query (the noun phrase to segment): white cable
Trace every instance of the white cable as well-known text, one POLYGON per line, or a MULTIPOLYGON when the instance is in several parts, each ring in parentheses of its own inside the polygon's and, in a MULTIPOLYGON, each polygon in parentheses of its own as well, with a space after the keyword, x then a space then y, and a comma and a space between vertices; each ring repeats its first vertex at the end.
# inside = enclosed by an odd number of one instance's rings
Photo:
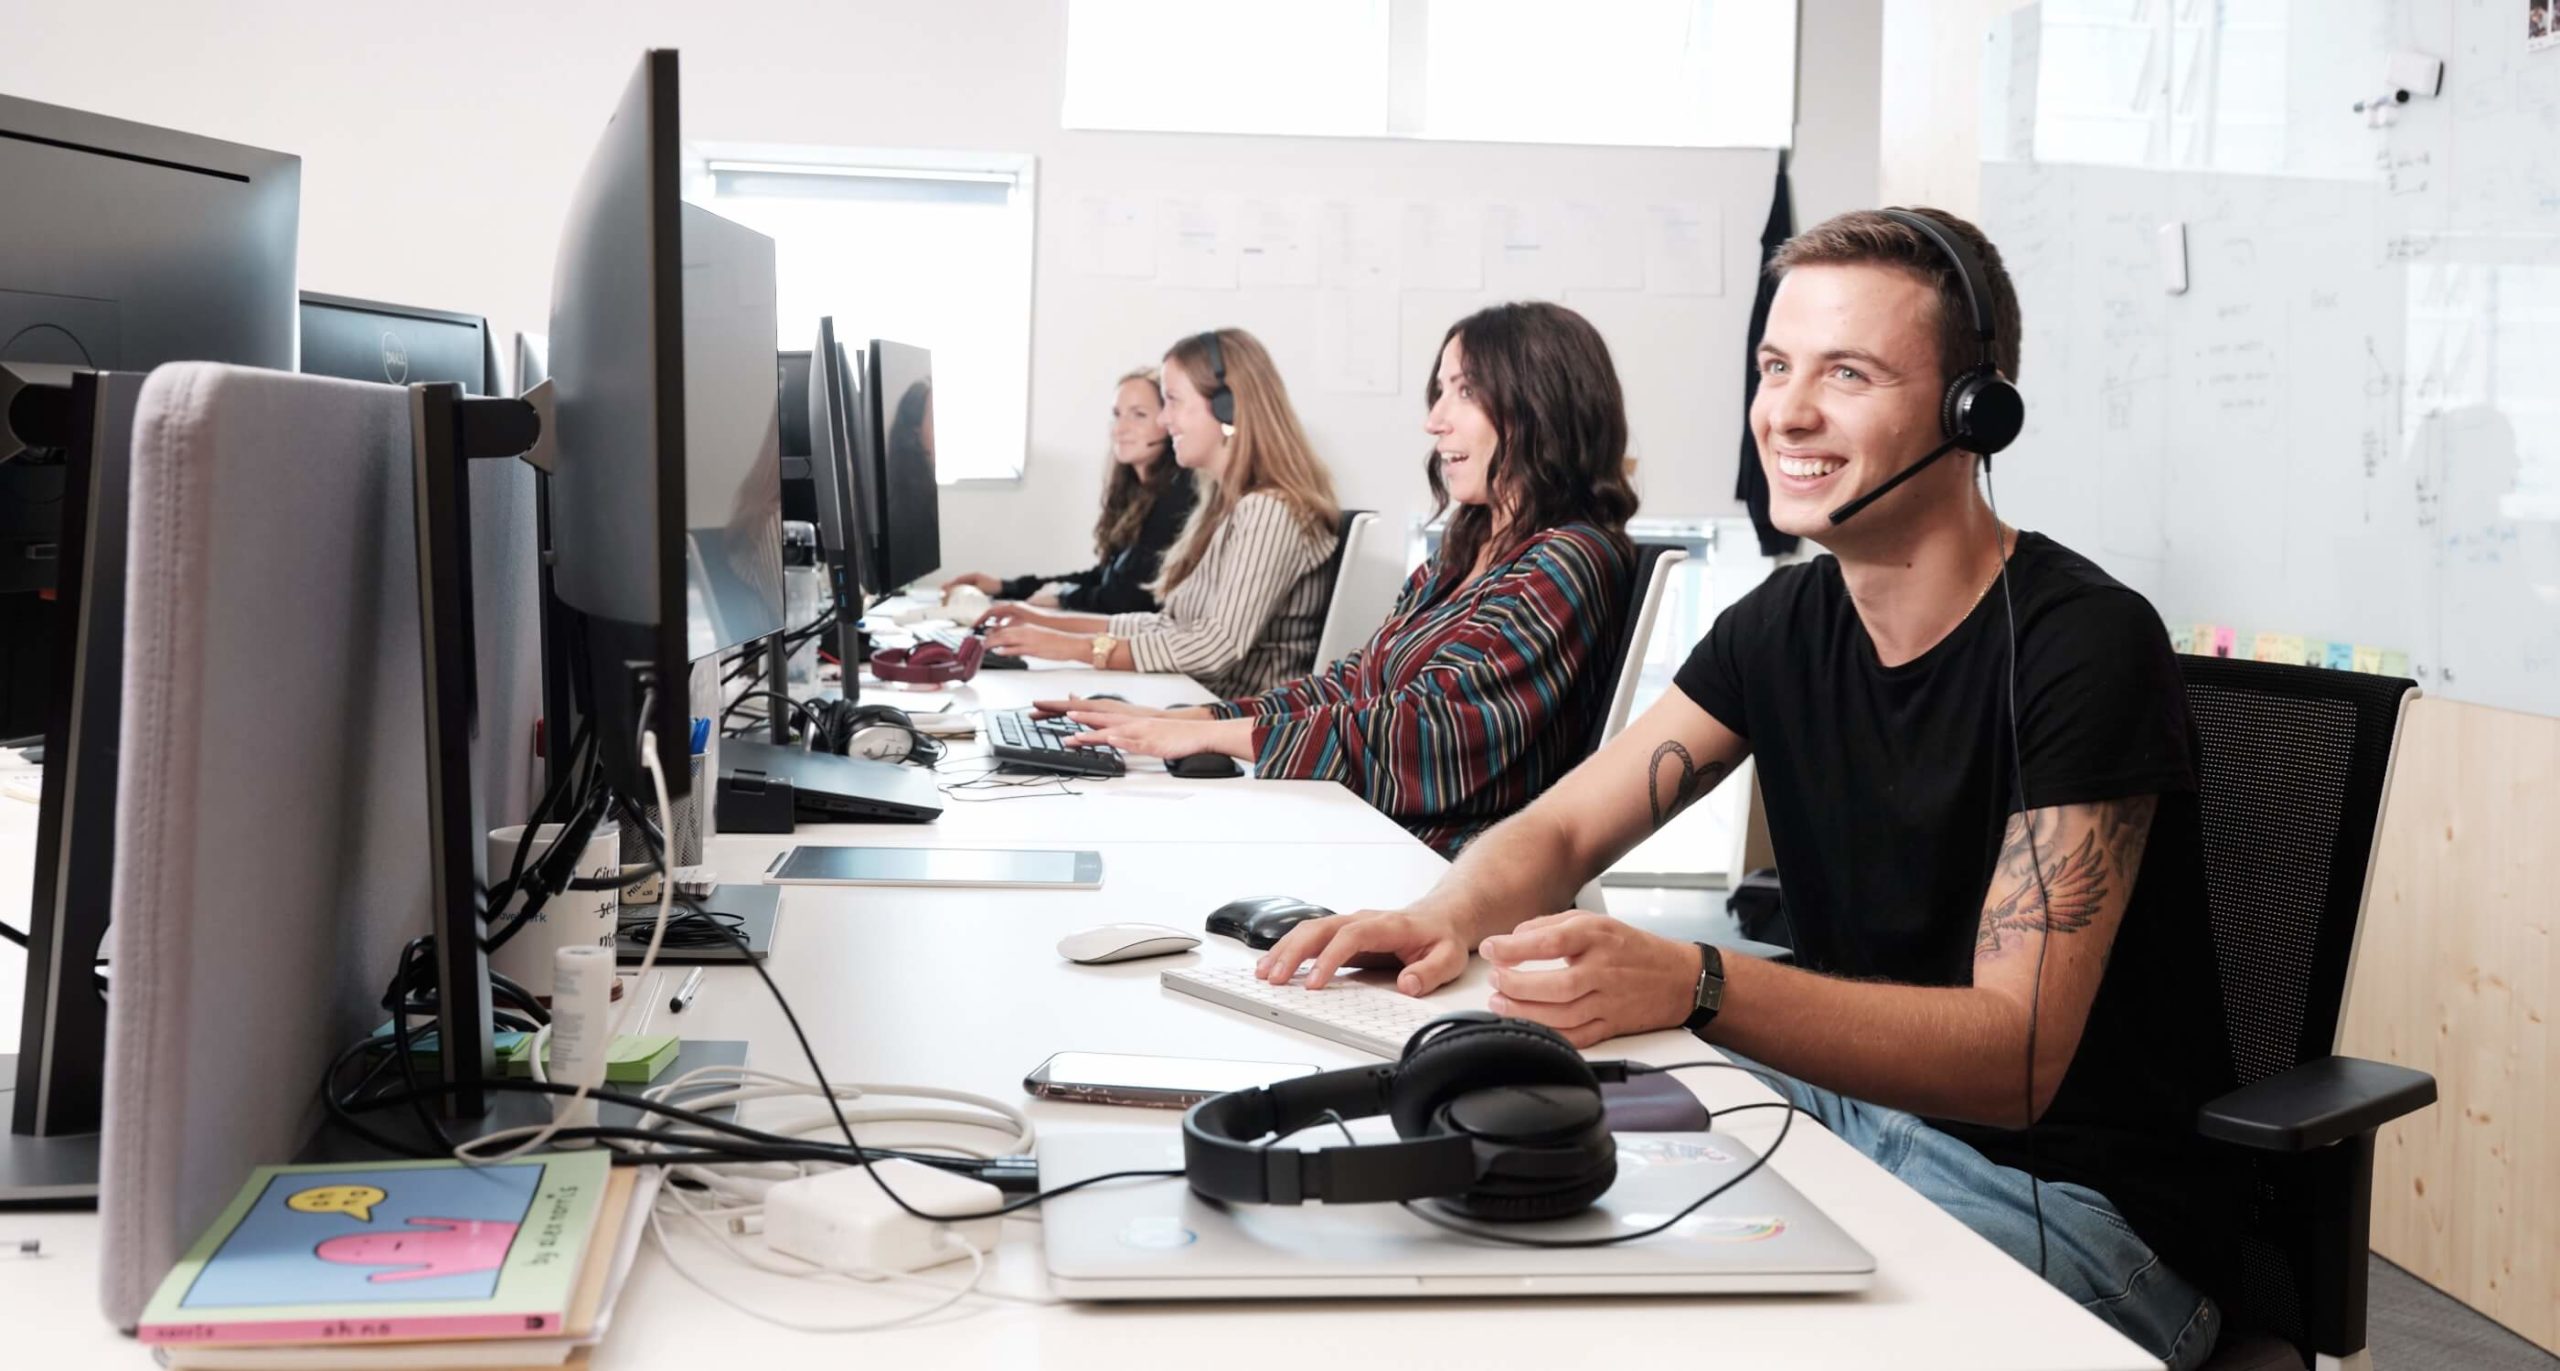
MULTIPOLYGON (((514 1160, 543 1147, 560 1131, 569 1110, 556 1104, 552 1120, 534 1130, 525 1141, 494 1157, 475 1150, 529 1131, 524 1129, 501 1130, 456 1145, 452 1155, 469 1165, 496 1164, 514 1160)), ((670 917, 674 884, 667 852, 660 852, 660 900, 647 947, 633 983, 646 982, 654 967, 670 917)), ((671 827, 673 812, 668 783, 657 756, 655 735, 644 720, 638 742, 643 765, 651 778, 661 824, 671 827)), ((622 1026, 630 1014, 633 1000, 628 999, 612 1013, 606 1048, 609 1060, 612 1043, 621 1036, 622 1026)), ((573 1106, 587 1100, 594 1085, 582 1081, 567 1103, 573 1106)), ((535 1043, 537 1073, 542 1069, 539 1060, 542 1043, 535 1043)))

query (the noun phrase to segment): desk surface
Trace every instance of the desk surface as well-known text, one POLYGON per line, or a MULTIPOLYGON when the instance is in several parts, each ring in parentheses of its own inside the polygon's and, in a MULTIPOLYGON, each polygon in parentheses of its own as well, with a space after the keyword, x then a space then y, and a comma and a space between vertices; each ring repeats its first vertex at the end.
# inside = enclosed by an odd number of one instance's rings
MULTIPOLYGON (((782 1331, 708 1299, 688 1284, 653 1243, 644 1248, 598 1368, 793 1367, 844 1356, 891 1365, 1159 1366, 1210 1358, 1219 1366, 1294 1367, 1337 1360, 1346 1345, 1428 1365, 1586 1365, 1599 1344, 1619 1363, 1818 1366, 2129 1368, 2154 1366, 2139 1350, 1824 1130, 1802 1121, 1771 1163, 1876 1255, 1880 1272, 1870 1292, 1841 1297, 1293 1302, 1084 1306, 1023 1303, 1045 1298, 1035 1223, 1011 1219, 979 1297, 913 1328, 836 1338, 782 1331)), ((1194 927, 1211 905, 1240 894, 1290 893, 1345 909, 1398 902, 1428 886, 1444 863, 1410 838, 1288 841, 1295 818, 1270 818, 1247 840, 1167 838, 1160 824, 1084 822, 1114 810, 1064 800, 989 807, 1017 837, 1099 847, 1107 865, 1102 890, 1069 892, 794 887, 786 892, 771 968, 835 1081, 927 1083, 1017 1100, 1025 1071, 1057 1049, 1163 1052, 1349 1065, 1368 1060, 1342 1047, 1162 991, 1156 975, 1169 966, 1241 962, 1251 954, 1220 939, 1179 957, 1101 967, 1074 967, 1054 955, 1059 936, 1098 923, 1132 918, 1194 927)), ((108 1328, 97 1311, 98 1224, 93 1214, 0 1213, 0 1239, 41 1238, 46 1256, 0 1262, 0 1316, 14 1367, 145 1365, 145 1351, 108 1328)), ((897 1294, 838 1282, 800 1282, 749 1271, 678 1227, 670 1229, 690 1269, 725 1292, 772 1313, 818 1322, 884 1317, 912 1307, 897 1294)), ((806 1070, 779 1013, 751 970, 715 966, 686 1014, 657 1016, 659 1030, 750 1040, 756 1065, 795 1076, 806 1070)), ((1025 1101, 1042 1131, 1175 1127, 1177 1113, 1025 1101)), ((0 891, 21 907, 34 806, 0 818, 0 891)), ((727 870, 757 871, 794 838, 715 837, 707 856, 727 870)), ((1665 1063, 1713 1054, 1671 1031, 1618 1041, 1605 1052, 1665 1063)), ((1760 1085, 1732 1073, 1700 1072, 1691 1083, 1714 1108, 1770 1098, 1760 1085)), ((1336 786, 1307 804, 1319 824, 1352 823, 1341 807, 1367 808, 1336 786)), ((1728 1125, 1737 1137, 1764 1147, 1778 1126, 1775 1112, 1753 1112, 1728 1125)), ((1436 997, 1453 1009, 1482 1006, 1482 966, 1436 997)), ((1237 812, 1261 812, 1276 783, 1227 782, 1237 812)), ((894 841, 895 826, 825 826, 817 832, 894 841)), ((1175 811, 1202 801, 1130 801, 1124 808, 1175 811)), ((1131 778, 1130 791, 1174 782, 1131 778)))

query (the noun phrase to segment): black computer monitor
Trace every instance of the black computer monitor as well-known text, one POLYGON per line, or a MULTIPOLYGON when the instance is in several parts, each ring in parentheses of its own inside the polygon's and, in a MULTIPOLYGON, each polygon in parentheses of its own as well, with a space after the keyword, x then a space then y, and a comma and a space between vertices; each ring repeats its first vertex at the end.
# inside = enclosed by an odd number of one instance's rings
POLYGON ((490 329, 479 316, 355 299, 306 291, 300 295, 300 370, 305 374, 400 385, 416 382, 453 382, 473 396, 493 394, 490 329))
MULTIPOLYGON (((205 360, 290 370, 294 365, 299 159, 294 156, 0 95, 0 360, 143 372, 170 361, 205 360)), ((59 458, 0 460, 0 738, 22 737, 45 729, 50 658, 62 628, 39 593, 55 590, 64 470, 59 458)))
POLYGON ((830 645, 840 663, 859 662, 859 619, 880 568, 867 512, 874 481, 862 456, 859 388, 851 365, 835 335, 832 317, 821 318, 813 356, 831 359, 826 367, 814 367, 809 400, 809 421, 813 439, 812 476, 818 508, 821 550, 836 608, 835 632, 830 645))
POLYGON ((557 595, 578 616, 575 675, 583 710, 598 733, 600 763, 607 783, 633 798, 653 793, 637 749, 644 713, 671 796, 689 790, 685 606, 686 412, 677 71, 674 51, 652 50, 629 83, 575 187, 556 260, 549 334, 556 459, 549 499, 557 595))
POLYGON ((777 371, 777 397, 781 426, 781 454, 787 461, 794 458, 805 459, 811 455, 813 442, 809 414, 809 393, 811 382, 811 353, 807 351, 781 351, 776 353, 777 371))
POLYGON ((780 431, 772 357, 777 328, 775 250, 772 240, 698 205, 682 205, 687 578, 687 658, 695 662, 783 630, 786 610, 782 572, 780 431))
POLYGON ((875 338, 868 349, 864 403, 868 434, 881 487, 876 501, 879 577, 872 585, 882 593, 893 593, 936 570, 941 564, 931 357, 926 349, 875 338))
MULTIPOLYGON (((170 361, 204 360, 291 370, 295 362, 299 158, 0 95, 0 363, 45 363, 124 372, 120 402, 129 413, 133 374, 170 361)), ((107 928, 122 647, 122 433, 102 430, 106 407, 81 403, 70 441, 0 460, 0 737, 42 732, 47 762, 39 814, 27 988, 17 1070, 10 1082, 10 1133, 0 1140, 0 1202, 67 1195, 55 1145, 96 1131, 104 1057, 104 1013, 90 971, 107 928)))

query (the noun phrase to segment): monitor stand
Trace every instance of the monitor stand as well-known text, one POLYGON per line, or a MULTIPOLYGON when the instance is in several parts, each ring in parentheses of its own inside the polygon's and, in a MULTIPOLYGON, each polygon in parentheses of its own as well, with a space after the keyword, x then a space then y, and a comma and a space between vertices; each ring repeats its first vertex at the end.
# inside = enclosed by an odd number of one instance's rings
MULTIPOLYGON (((0 1130, 0 1209, 70 1209, 95 1207, 99 1190, 101 1135, 95 1132, 63 1135, 35 1136, 0 1130)), ((16 1055, 0 1055, 0 1118, 9 1117, 15 1105, 16 1055)))

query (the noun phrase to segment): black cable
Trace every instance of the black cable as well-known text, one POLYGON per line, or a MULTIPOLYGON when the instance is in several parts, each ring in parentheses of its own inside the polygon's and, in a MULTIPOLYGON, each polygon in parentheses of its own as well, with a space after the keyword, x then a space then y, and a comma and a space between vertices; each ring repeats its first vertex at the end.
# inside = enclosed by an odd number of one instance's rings
POLYGON ((4 939, 22 948, 29 948, 30 943, 29 935, 5 923, 0 923, 0 939, 4 939))
MULTIPOLYGON (((800 728, 804 737, 814 737, 819 730, 816 717, 808 705, 779 690, 769 689, 757 689, 741 693, 724 708, 721 717, 724 729, 730 716, 742 706, 754 701, 770 699, 779 701, 790 713, 793 720, 800 728)), ((769 715, 756 720, 758 727, 768 721, 769 715)))
POLYGON ((2021 1127, 2028 1154, 2027 1172, 2037 1232, 2039 1277, 2049 1280, 2047 1236, 2042 1209, 2036 1133, 2035 1077, 2041 994, 2047 952, 2053 931, 2051 900, 2028 803, 2017 703, 2018 629, 2009 573, 2009 541, 2001 529, 1989 460, 1982 464, 1982 478, 1995 526, 1995 543, 2000 556, 2000 582, 2008 628, 2007 714, 2013 761, 2013 779, 2020 823, 2027 840, 2032 870, 2037 883, 2042 917, 2030 1003, 2030 1018, 2026 1039, 2024 1110, 2021 1127))
MULTIPOLYGON (((1401 1202, 1402 1209, 1444 1230, 1511 1245, 1535 1248, 1576 1249, 1610 1246, 1658 1235, 1669 1230, 1706 1205, 1734 1188, 1766 1166, 1789 1135, 1796 1114, 1804 1111, 1790 1108, 1775 1139, 1747 1166, 1676 1213, 1648 1228, 1596 1238, 1570 1239, 1540 1239, 1467 1224, 1431 1212, 1416 1201, 1401 1202)), ((1628 1062, 1629 1074, 1655 1074, 1691 1069, 1723 1069, 1741 1072, 1777 1089, 1775 1081, 1766 1073, 1725 1061, 1696 1061, 1657 1066, 1628 1062)))
MULTIPOLYGON (((662 950, 696 951, 708 948, 731 946, 731 931, 743 931, 746 916, 730 912, 706 910, 687 898, 677 897, 661 942, 662 950)), ((655 913, 624 914, 617 919, 617 936, 635 936, 649 929, 655 922, 655 913)))

